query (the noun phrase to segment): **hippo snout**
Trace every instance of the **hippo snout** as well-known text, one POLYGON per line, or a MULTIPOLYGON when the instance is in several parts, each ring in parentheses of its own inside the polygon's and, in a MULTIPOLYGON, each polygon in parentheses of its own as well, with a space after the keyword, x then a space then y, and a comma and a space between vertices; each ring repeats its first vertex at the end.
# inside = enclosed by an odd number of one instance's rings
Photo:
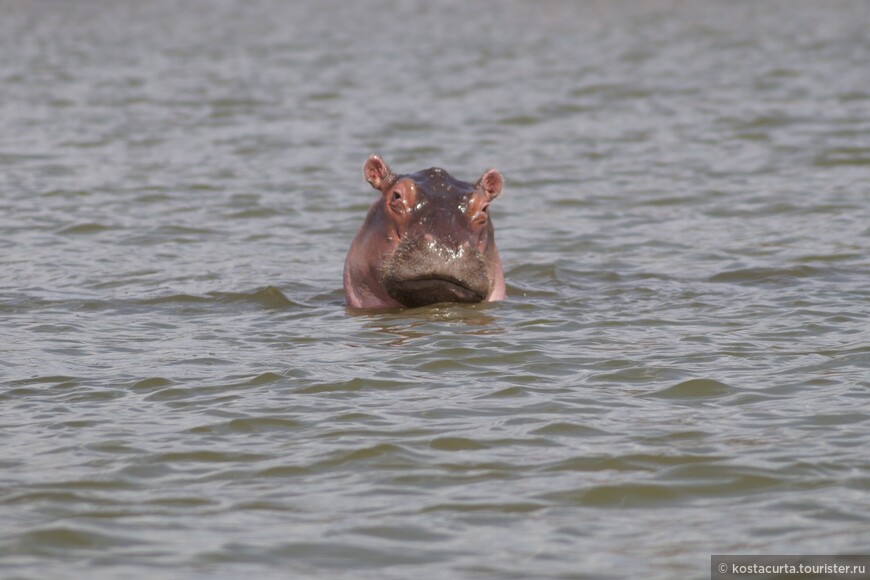
POLYGON ((466 241, 458 244, 442 242, 427 234, 402 241, 386 265, 383 278, 385 290, 390 297, 407 307, 415 307, 442 302, 474 303, 486 300, 491 290, 484 257, 466 241))

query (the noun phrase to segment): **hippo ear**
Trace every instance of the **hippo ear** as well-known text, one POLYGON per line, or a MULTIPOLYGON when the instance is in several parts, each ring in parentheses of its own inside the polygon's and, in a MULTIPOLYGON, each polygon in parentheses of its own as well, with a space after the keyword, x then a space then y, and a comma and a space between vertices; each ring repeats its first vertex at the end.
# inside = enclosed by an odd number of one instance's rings
POLYGON ((363 172, 366 180, 374 189, 381 190, 388 180, 392 173, 387 164, 377 155, 373 155, 368 158, 364 165, 363 172))
POLYGON ((501 193, 504 181, 502 174, 497 169, 490 169, 484 173, 475 186, 484 191, 490 201, 496 198, 501 193))

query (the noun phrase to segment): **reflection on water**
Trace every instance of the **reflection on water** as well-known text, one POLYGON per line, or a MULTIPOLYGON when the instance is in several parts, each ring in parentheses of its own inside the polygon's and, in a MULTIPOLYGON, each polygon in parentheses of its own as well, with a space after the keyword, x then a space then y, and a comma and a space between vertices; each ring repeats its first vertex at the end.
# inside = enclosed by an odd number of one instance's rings
POLYGON ((363 328, 395 337, 389 342, 389 346, 402 346, 424 338, 435 337, 445 332, 458 335, 475 336, 484 336, 505 333, 505 329, 499 325, 497 316, 487 314, 487 310, 495 307, 491 304, 470 305, 450 304, 439 304, 427 307, 380 312, 372 311, 366 314, 359 313, 367 318, 363 328))

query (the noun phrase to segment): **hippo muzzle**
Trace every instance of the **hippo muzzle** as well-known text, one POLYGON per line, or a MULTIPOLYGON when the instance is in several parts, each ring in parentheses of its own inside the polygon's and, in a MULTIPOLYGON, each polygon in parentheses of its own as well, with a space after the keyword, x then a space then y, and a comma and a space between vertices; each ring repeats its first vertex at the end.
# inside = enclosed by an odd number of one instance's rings
POLYGON ((486 261, 479 251, 467 242, 457 246, 451 246, 426 235, 403 240, 399 245, 386 265, 383 278, 384 288, 389 296, 408 308, 443 302, 473 303, 485 301, 491 290, 486 261))

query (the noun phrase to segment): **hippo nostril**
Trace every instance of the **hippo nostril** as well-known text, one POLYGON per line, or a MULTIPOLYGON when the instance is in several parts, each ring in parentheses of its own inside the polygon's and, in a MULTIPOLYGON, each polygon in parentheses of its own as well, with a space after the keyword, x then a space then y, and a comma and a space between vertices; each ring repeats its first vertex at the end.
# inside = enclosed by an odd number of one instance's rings
POLYGON ((488 221, 489 213, 488 211, 489 207, 489 202, 483 201, 480 206, 474 209, 473 213, 471 217, 471 222, 478 225, 483 225, 488 221))

